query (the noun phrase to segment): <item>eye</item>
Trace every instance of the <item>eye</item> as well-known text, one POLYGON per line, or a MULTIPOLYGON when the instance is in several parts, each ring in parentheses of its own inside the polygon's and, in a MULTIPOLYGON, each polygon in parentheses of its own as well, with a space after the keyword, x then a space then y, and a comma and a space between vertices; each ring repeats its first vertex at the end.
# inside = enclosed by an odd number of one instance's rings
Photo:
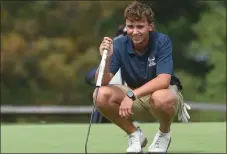
POLYGON ((127 28, 131 28, 130 29, 134 27, 131 25, 127 25, 127 28))
POLYGON ((141 29, 145 26, 141 25, 138 25, 137 28, 139 29, 141 29))

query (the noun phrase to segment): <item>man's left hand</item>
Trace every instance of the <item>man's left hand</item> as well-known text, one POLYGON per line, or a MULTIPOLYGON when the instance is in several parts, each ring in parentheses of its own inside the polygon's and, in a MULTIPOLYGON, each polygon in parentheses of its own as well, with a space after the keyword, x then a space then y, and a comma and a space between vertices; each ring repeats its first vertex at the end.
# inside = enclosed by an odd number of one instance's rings
POLYGON ((132 110, 131 112, 132 108, 133 100, 131 99, 127 96, 125 96, 121 103, 119 110, 119 115, 122 117, 128 118, 130 115, 133 115, 132 110))

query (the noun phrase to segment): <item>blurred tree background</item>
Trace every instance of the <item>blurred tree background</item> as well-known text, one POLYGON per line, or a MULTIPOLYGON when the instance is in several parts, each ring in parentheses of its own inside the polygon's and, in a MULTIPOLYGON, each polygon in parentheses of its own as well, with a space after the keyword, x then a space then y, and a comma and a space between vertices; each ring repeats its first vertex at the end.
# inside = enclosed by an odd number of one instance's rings
MULTIPOLYGON (((98 48, 101 41, 104 36, 114 36, 118 26, 124 23, 123 14, 125 8, 131 1, 56 1, 6 2, 1 2, 1 104, 6 105, 92 105, 89 95, 93 92, 93 88, 85 83, 85 74, 94 66, 100 62, 100 58, 98 48)), ((226 103, 226 1, 202 1, 186 0, 184 1, 141 1, 150 5, 155 13, 155 24, 156 30, 169 35, 173 42, 173 52, 175 73, 180 79, 184 87, 183 93, 185 100, 210 103, 226 103)))

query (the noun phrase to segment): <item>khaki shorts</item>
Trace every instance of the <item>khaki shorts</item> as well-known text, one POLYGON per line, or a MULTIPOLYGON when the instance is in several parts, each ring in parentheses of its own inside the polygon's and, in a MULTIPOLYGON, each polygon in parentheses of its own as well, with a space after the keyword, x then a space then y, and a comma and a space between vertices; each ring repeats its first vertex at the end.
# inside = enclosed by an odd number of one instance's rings
MULTIPOLYGON (((151 95, 146 95, 148 96, 145 96, 135 100, 133 103, 132 107, 132 111, 134 114, 129 118, 136 121, 151 121, 152 119, 152 115, 155 116, 155 112, 150 103, 150 99, 151 95)), ((177 98, 177 102, 175 104, 175 114, 177 113, 179 105, 184 103, 182 94, 181 93, 176 85, 170 85, 169 88, 172 91, 176 94, 177 98)), ((116 86, 122 90, 125 94, 128 90, 132 90, 130 88, 125 85, 114 85, 116 86)))

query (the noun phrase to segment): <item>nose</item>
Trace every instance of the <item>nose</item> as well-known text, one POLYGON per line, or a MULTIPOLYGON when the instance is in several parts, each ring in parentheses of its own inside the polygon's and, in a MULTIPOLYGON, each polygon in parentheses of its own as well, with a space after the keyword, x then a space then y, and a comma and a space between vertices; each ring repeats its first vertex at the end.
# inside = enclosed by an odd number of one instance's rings
POLYGON ((134 35, 139 33, 138 29, 136 28, 134 28, 132 34, 134 34, 134 35))

